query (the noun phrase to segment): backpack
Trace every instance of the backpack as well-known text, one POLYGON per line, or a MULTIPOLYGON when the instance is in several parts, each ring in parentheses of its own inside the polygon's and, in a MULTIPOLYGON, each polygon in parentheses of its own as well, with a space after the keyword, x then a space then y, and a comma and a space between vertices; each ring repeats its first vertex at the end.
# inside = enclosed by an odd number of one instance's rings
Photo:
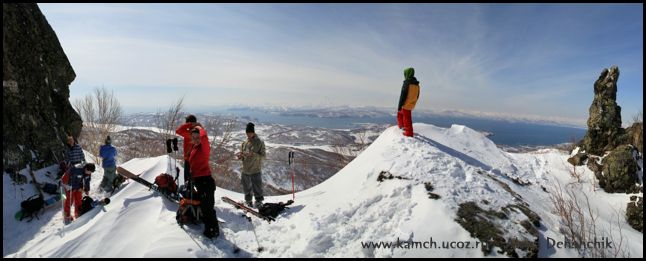
POLYGON ((179 225, 182 226, 186 224, 197 224, 201 221, 202 213, 200 206, 200 200, 191 200, 183 197, 180 201, 180 205, 178 209, 176 215, 176 220, 179 225))
POLYGON ((125 177, 121 175, 117 175, 113 180, 113 182, 112 187, 113 191, 117 189, 121 184, 125 182, 125 177))
POLYGON ((58 186, 55 184, 49 183, 45 183, 42 188, 43 191, 49 194, 57 194, 58 192, 58 186))
POLYGON ((162 173, 155 178, 154 184, 156 184, 161 192, 165 193, 169 195, 177 193, 177 183, 176 185, 173 178, 170 174, 164 173, 162 173))
POLYGON ((79 214, 82 215, 93 209, 93 204, 94 200, 90 197, 88 196, 84 196, 82 200, 81 208, 80 209, 79 214))
POLYGON ((21 202, 21 210, 23 214, 22 215, 20 219, 21 222, 23 218, 27 217, 31 217, 31 218, 28 222, 32 221, 34 216, 39 220, 37 212, 42 209, 44 208, 44 200, 42 195, 38 194, 33 196, 32 196, 25 200, 21 202))
POLYGON ((264 203, 258 210, 259 213, 264 216, 271 216, 272 218, 276 218, 284 209, 288 209, 287 205, 291 205, 294 201, 290 200, 286 203, 281 202, 277 203, 264 203))

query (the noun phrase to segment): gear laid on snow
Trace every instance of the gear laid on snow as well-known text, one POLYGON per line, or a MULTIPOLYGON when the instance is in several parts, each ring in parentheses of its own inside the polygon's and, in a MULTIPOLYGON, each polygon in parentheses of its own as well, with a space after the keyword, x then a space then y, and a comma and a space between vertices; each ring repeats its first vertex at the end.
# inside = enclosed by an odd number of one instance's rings
POLYGON ((245 212, 267 221, 270 222, 275 220, 273 217, 269 216, 265 216, 261 214, 257 211, 245 205, 244 203, 238 202, 228 197, 224 197, 220 198, 225 202, 232 205, 238 209, 240 209, 245 212))
POLYGON ((166 192, 158 190, 160 189, 152 183, 143 179, 137 175, 136 175, 120 166, 116 168, 118 174, 130 179, 143 185, 157 192, 169 200, 176 203, 179 203, 179 200, 176 194, 169 194, 166 192))
POLYGON ((106 205, 110 203, 110 199, 109 198, 105 198, 102 200, 95 200, 93 199, 89 196, 84 196, 82 200, 82 202, 80 210, 80 215, 83 215, 97 206, 102 205, 106 205))

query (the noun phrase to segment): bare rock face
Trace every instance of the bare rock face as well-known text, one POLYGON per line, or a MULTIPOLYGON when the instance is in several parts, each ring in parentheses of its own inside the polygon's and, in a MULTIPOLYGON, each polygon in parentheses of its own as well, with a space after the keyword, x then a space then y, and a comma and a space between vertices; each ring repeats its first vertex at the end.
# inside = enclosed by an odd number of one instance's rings
POLYGON ((82 126, 81 118, 69 102, 69 86, 76 76, 63 50, 55 33, 35 3, 3 3, 3 167, 24 168, 34 157, 38 167, 54 163, 64 157, 66 135, 69 133, 76 137, 80 134, 82 126))
POLYGON ((600 184, 602 183, 606 186, 602 186, 607 193, 624 193, 635 192, 635 184, 639 183, 639 179, 636 174, 638 165, 634 158, 633 147, 630 145, 622 145, 613 150, 609 155, 604 158, 602 170, 604 176, 600 180, 600 184))
POLYGON ((626 138, 624 131, 621 127, 621 108, 616 104, 617 82, 619 75, 619 70, 617 66, 612 66, 611 68, 603 70, 594 84, 594 98, 589 110, 589 118, 587 122, 588 130, 582 142, 582 146, 588 154, 603 155, 605 151, 609 151, 626 142, 626 138))
POLYGON ((626 129, 626 131, 629 143, 636 147, 639 152, 643 153, 643 122, 638 122, 633 124, 633 125, 626 129))
POLYGON ((643 233, 643 197, 632 196, 629 203, 627 204, 626 213, 627 220, 630 226, 639 231, 643 233))

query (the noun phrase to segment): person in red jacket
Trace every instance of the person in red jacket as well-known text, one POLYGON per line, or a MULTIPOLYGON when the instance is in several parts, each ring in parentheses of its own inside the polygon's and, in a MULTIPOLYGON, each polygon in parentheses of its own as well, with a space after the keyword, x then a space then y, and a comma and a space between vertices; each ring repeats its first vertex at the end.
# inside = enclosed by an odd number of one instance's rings
POLYGON ((176 134, 184 138, 183 146, 184 172, 184 182, 189 184, 191 179, 189 175, 190 166, 189 161, 190 152, 193 145, 191 141, 191 130, 196 126, 203 126, 199 123, 198 123, 195 116, 191 114, 186 117, 185 123, 179 126, 176 130, 176 134))
POLYGON ((199 197, 201 201, 200 207, 203 214, 203 220, 205 227, 203 234, 209 238, 213 238, 219 236, 219 226, 214 208, 214 202, 215 182, 212 176, 209 162, 210 156, 210 146, 207 133, 202 126, 196 126, 191 130, 192 146, 189 154, 190 170, 190 175, 193 183, 198 192, 199 197))

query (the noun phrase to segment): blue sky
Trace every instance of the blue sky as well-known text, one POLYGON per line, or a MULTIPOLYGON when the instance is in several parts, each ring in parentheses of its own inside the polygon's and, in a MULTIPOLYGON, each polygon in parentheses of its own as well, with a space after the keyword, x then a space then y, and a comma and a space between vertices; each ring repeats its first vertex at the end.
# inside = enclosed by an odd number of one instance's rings
POLYGON ((38 4, 55 31, 77 75, 70 88, 71 99, 76 99, 101 86, 113 90, 123 106, 130 110, 164 108, 184 94, 189 106, 255 105, 318 106, 342 105, 392 107, 394 112, 399 97, 404 67, 414 67, 422 89, 417 109, 455 110, 565 118, 584 123, 593 95, 593 84, 603 68, 618 65, 620 69, 618 100, 625 121, 643 108, 643 4, 156 4, 38 4))

